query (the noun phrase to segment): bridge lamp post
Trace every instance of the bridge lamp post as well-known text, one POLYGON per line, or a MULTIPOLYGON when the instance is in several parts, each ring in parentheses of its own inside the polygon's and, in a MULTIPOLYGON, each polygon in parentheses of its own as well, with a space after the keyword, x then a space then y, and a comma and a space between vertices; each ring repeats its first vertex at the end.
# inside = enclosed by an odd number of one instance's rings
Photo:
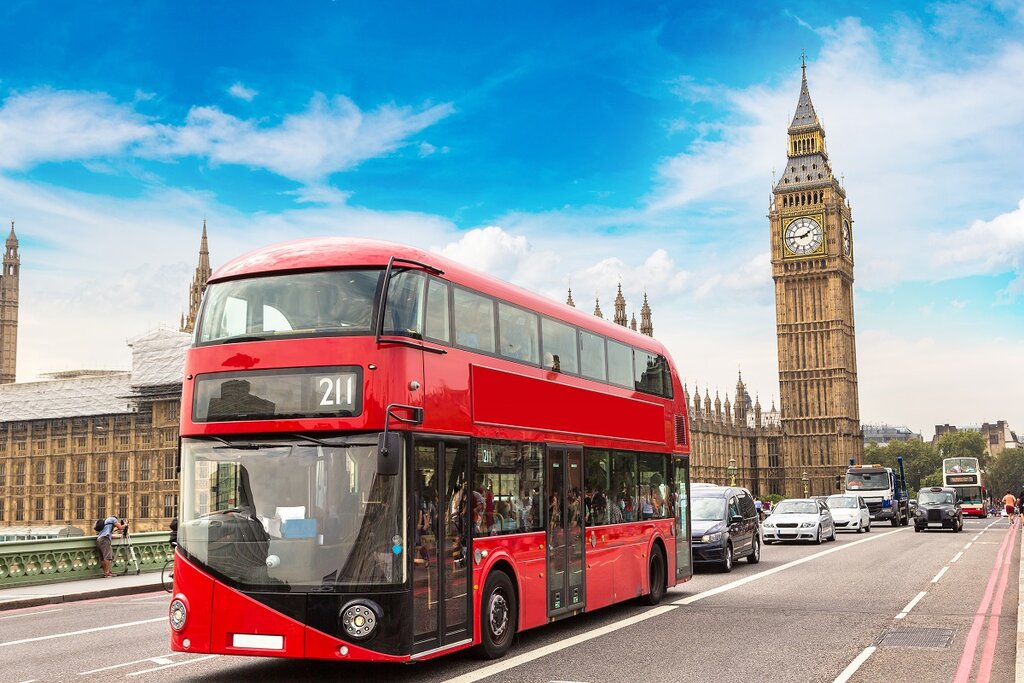
POLYGON ((803 469, 801 481, 803 485, 803 497, 805 498, 809 497, 809 489, 810 481, 805 469, 804 471, 803 469))
POLYGON ((728 462, 727 472, 730 480, 730 486, 736 486, 736 479, 737 469, 736 462, 735 458, 730 458, 728 462))

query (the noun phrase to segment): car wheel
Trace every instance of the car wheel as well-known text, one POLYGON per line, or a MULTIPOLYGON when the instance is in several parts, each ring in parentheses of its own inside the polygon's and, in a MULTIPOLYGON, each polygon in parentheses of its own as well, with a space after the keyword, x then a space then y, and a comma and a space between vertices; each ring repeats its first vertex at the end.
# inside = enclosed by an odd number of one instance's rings
POLYGON ((830 537, 827 539, 831 542, 837 541, 836 540, 836 529, 834 525, 835 524, 833 524, 830 537))
POLYGON ((518 620, 516 596, 511 579, 504 571, 492 571, 485 584, 480 618, 481 640, 480 648, 478 652, 482 658, 495 659, 503 656, 511 647, 518 620))
POLYGON ((817 533, 815 543, 819 545, 823 543, 823 538, 822 529, 820 525, 817 528, 817 533))
POLYGON ((871 529, 871 525, 870 520, 869 521, 865 528, 865 532, 870 533, 871 529))
POLYGON ((753 542, 752 551, 750 555, 748 555, 747 560, 749 564, 755 564, 759 563, 761 554, 761 550, 760 539, 755 535, 753 542))
POLYGON ((724 573, 728 573, 732 571, 733 567, 733 551, 731 543, 727 543, 725 548, 723 560, 720 565, 720 570, 724 573))
POLYGON ((667 590, 665 561, 660 546, 655 545, 652 550, 650 555, 649 572, 649 584, 650 588, 649 593, 641 598, 641 603, 652 606, 659 604, 663 598, 667 590))
POLYGON ((914 528, 915 532, 921 532, 923 531, 922 527, 920 527, 915 524, 914 528))
POLYGON ((859 535, 860 534, 864 531, 864 527, 862 526, 860 522, 858 522, 857 525, 856 529, 856 533, 859 535))

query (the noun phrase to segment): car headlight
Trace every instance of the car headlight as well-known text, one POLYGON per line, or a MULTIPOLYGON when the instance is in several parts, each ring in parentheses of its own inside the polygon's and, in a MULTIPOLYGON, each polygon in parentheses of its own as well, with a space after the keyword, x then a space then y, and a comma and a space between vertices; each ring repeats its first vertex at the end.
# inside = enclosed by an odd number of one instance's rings
POLYGON ((721 541, 722 535, 721 531, 709 534, 704 534, 700 539, 702 543, 713 543, 721 541))
POLYGON ((769 521, 765 521, 762 526, 765 528, 774 528, 774 523, 769 521))
POLYGON ((805 522, 801 522, 800 524, 800 528, 811 528, 817 525, 815 522, 811 522, 807 521, 805 522))

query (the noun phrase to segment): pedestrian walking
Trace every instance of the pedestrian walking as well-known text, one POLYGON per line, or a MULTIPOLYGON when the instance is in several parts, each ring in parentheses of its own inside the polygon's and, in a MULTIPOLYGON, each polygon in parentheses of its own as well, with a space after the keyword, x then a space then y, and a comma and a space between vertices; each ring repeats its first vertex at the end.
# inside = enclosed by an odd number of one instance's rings
POLYGON ((104 577, 112 577, 113 575, 110 570, 110 563, 113 559, 113 554, 111 543, 113 531, 116 529, 121 532, 125 529, 124 524, 117 517, 111 516, 104 520, 96 540, 96 544, 100 557, 104 577))

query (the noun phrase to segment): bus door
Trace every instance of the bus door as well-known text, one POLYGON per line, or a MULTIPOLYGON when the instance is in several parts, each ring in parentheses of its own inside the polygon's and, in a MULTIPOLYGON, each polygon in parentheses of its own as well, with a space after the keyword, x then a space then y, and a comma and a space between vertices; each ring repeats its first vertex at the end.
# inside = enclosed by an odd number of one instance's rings
POLYGON ((675 507, 676 518, 675 523, 676 562, 675 569, 677 582, 688 579, 692 576, 692 564, 690 534, 690 515, 688 458, 672 457, 673 464, 675 507))
POLYGON ((469 447, 468 441, 415 436, 414 440, 412 476, 412 527, 413 531, 412 606, 415 655, 471 639, 470 543, 471 539, 470 515, 472 500, 467 471, 469 447))
POLYGON ((548 460, 546 481, 547 515, 547 571, 548 581, 547 600, 548 616, 552 618, 582 610, 585 606, 583 507, 582 449, 577 447, 551 446, 547 449, 548 460))

